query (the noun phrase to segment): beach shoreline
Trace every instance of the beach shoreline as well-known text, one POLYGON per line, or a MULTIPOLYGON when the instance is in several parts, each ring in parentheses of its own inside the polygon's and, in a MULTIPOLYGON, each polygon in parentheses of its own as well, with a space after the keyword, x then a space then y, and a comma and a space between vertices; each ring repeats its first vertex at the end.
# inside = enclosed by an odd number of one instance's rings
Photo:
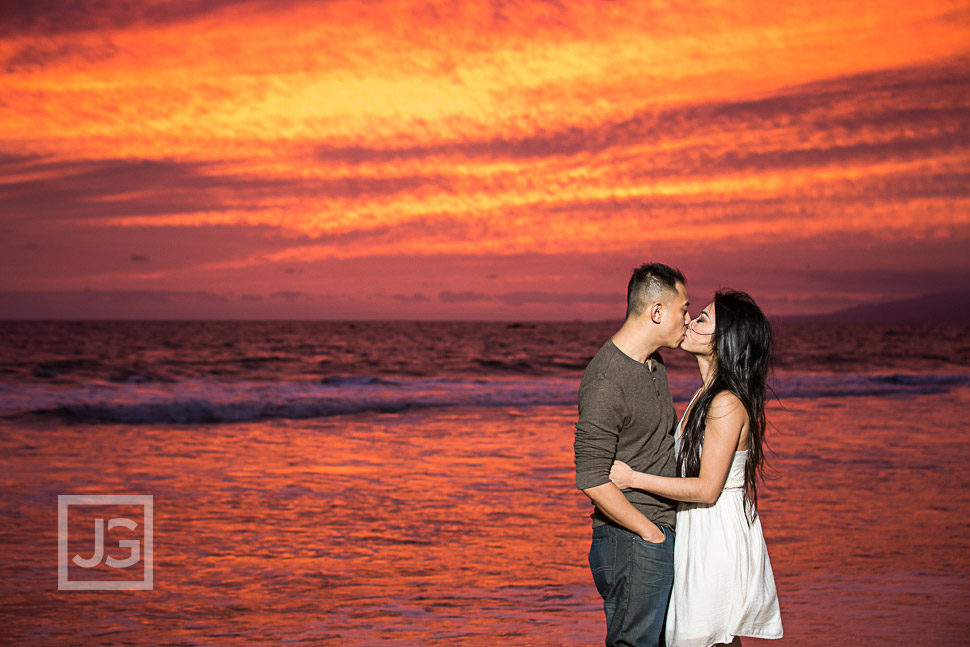
MULTIPOLYGON (((571 447, 574 410, 567 406, 521 408, 464 407, 295 421, 277 420, 197 426, 54 425, 20 428, 2 423, 4 516, 19 520, 3 536, 2 580, 5 630, 21 644, 110 644, 122 638, 133 645, 208 638, 227 645, 300 638, 326 644, 587 645, 601 640, 602 610, 586 566, 589 502, 574 488, 571 447), (56 591, 54 509, 57 494, 153 493, 156 547, 155 590, 124 594, 56 591), (16 546, 37 546, 25 560, 13 559, 16 546)), ((966 543, 968 530, 952 521, 969 503, 964 451, 945 432, 952 429, 952 412, 967 407, 970 389, 956 389, 944 394, 894 398, 862 397, 833 402, 797 398, 769 410, 771 461, 780 476, 763 490, 761 515, 781 600, 787 645, 840 645, 854 631, 853 644, 918 644, 929 635, 937 645, 960 638, 967 628, 962 612, 970 595, 970 561, 953 548, 966 543), (911 482, 924 482, 928 470, 940 480, 936 489, 914 489, 911 482), (909 510, 904 524, 886 511, 909 510), (905 420, 919 418, 922 427, 914 432, 905 420), (887 402, 898 415, 885 419, 887 402)))

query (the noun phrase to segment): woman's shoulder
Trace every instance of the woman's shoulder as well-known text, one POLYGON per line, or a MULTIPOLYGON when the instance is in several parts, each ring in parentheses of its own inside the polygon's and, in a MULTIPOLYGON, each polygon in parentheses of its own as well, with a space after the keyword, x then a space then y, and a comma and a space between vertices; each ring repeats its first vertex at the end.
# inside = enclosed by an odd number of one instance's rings
POLYGON ((737 395, 728 390, 722 390, 715 394, 711 401, 709 410, 709 414, 718 417, 735 417, 746 420, 748 416, 743 403, 737 395))

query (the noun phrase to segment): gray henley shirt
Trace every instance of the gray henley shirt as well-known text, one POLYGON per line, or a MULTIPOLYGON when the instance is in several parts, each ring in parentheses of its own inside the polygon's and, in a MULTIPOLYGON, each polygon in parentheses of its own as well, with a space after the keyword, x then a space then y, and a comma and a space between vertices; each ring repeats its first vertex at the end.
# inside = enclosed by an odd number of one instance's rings
MULTIPOLYGON (((665 368, 657 353, 652 358, 652 369, 623 353, 611 340, 604 344, 587 366, 580 386, 578 402, 579 419, 575 426, 574 449, 577 487, 583 490, 608 483, 610 470, 614 459, 623 461, 636 471, 671 477, 676 477, 673 433, 676 417, 665 368)), ((655 524, 675 527, 676 502, 641 490, 628 489, 622 491, 631 504, 655 524)), ((595 507, 591 516, 593 528, 607 524, 616 525, 595 507)))

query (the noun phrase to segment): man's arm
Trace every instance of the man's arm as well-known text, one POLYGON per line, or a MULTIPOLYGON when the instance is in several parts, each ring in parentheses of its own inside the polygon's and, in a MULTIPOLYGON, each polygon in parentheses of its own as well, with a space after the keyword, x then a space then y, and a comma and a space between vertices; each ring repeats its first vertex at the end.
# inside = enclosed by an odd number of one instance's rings
POLYGON ((647 541, 658 543, 664 540, 663 533, 644 515, 633 506, 619 488, 610 481, 610 468, 615 457, 619 434, 625 422, 626 410, 621 389, 614 383, 604 378, 598 378, 581 389, 579 396, 579 420, 576 425, 574 448, 578 487, 588 496, 600 511, 615 523, 637 534, 647 541))
POLYGON ((617 524, 638 535, 646 541, 654 543, 660 543, 664 541, 664 535, 660 529, 632 505, 620 489, 611 482, 583 490, 601 512, 617 524))

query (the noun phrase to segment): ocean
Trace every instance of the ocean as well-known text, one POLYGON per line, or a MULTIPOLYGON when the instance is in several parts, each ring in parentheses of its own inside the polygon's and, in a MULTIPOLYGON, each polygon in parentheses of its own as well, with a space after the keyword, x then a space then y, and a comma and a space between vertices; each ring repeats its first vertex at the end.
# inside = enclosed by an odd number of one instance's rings
MULTIPOLYGON (((0 610, 0 643, 20 645, 601 645, 605 618, 587 566, 590 503, 574 486, 572 446, 577 390, 584 366, 619 323, 101 321, 95 322, 0 322, 0 610), (152 590, 59 590, 58 497, 65 495, 152 495, 152 590)), ((859 325, 779 323, 775 327, 777 346, 768 438, 771 479, 760 488, 759 508, 780 598, 786 637, 774 645, 963 645, 970 630, 970 445, 966 440, 970 393, 970 327, 947 325, 859 325)), ((94 519, 142 511, 107 505, 71 507, 68 552, 91 555, 94 519)), ((664 351, 678 414, 700 382, 693 359, 679 351, 664 351)), ((70 581, 137 581, 144 561, 126 568, 66 566, 70 581)), ((104 554, 125 558, 124 531, 107 529, 104 554)))

